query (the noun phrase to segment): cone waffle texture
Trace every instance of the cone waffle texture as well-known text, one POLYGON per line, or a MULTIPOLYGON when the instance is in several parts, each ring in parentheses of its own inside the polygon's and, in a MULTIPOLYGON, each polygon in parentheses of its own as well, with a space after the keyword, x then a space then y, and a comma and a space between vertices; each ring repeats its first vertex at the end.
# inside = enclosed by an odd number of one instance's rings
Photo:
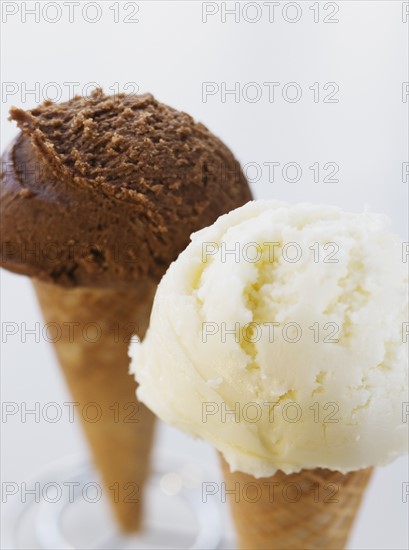
POLYGON ((94 289, 85 288, 65 289, 55 285, 33 281, 46 323, 56 323, 47 327, 61 337, 53 339, 57 355, 76 406, 76 418, 81 417, 94 460, 102 479, 104 492, 111 503, 120 525, 124 531, 135 531, 141 526, 141 493, 149 471, 149 459, 154 427, 154 415, 142 404, 137 402, 135 396, 136 384, 128 373, 129 365, 128 348, 131 335, 136 332, 142 338, 147 328, 155 287, 150 285, 136 290, 94 289))
POLYGON ((303 470, 298 473, 287 475, 280 471, 270 478, 256 478, 240 472, 231 473, 228 464, 222 459, 225 486, 222 490, 229 500, 240 549, 268 549, 279 550, 292 549, 307 550, 311 549, 334 550, 344 549, 364 493, 372 473, 372 468, 357 471, 346 474, 325 469, 303 470))

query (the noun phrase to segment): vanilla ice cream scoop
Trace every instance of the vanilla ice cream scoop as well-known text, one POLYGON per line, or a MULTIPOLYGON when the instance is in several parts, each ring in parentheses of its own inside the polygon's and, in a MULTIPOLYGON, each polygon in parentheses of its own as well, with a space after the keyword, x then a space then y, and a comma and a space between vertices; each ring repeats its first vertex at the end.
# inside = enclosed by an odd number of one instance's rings
POLYGON ((288 474, 304 469, 323 468, 344 472, 389 462, 407 450, 408 389, 407 370, 408 311, 406 247, 388 228, 388 220, 382 215, 346 213, 334 207, 307 204, 291 205, 274 201, 253 201, 221 217, 212 225, 192 235, 192 242, 170 267, 158 287, 147 335, 143 343, 131 346, 132 369, 139 383, 138 397, 161 418, 190 434, 207 440, 223 453, 231 468, 259 477, 272 475, 279 469, 288 474))

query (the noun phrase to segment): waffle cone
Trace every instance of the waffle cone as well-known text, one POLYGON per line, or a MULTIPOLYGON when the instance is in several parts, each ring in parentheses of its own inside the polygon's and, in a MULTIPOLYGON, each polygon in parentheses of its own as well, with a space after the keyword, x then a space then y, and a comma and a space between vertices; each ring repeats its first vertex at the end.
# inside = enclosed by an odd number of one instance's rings
POLYGON ((298 473, 287 475, 280 471, 270 478, 256 478, 240 472, 231 472, 227 463, 222 458, 226 494, 230 503, 240 549, 303 550, 313 549, 338 550, 345 548, 351 529, 373 469, 369 468, 344 474, 326 469, 303 470, 298 473))
POLYGON ((128 372, 129 366, 128 348, 131 335, 136 333, 142 338, 147 328, 155 287, 151 285, 137 290, 97 289, 83 288, 67 289, 37 281, 33 282, 50 333, 53 327, 60 337, 53 339, 56 352, 75 404, 76 417, 81 416, 86 436, 105 489, 121 528, 125 531, 135 531, 141 526, 141 495, 149 470, 149 456, 153 438, 154 416, 143 404, 137 403, 135 395, 136 385, 128 372))

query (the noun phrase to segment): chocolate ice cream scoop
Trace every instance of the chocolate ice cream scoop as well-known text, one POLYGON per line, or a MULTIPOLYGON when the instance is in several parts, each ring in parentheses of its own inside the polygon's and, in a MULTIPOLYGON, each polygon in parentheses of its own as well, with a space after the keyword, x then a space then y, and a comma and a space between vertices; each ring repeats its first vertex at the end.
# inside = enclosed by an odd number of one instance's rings
POLYGON ((83 424, 93 455, 120 526, 127 532, 140 528, 142 493, 148 470, 155 416, 134 398, 136 386, 129 374, 128 344, 133 333, 143 337, 147 328, 156 284, 169 265, 186 246, 191 233, 210 224, 220 215, 247 202, 251 197, 247 182, 230 150, 203 126, 186 114, 159 103, 151 95, 106 97, 99 89, 89 98, 78 97, 59 105, 48 102, 30 111, 11 109, 11 116, 23 131, 3 158, 0 203, 1 229, 1 263, 6 268, 32 277, 45 320, 60 332, 55 348, 78 411, 85 411, 90 403, 94 405, 98 419, 89 421, 82 413, 83 424), (89 338, 88 327, 94 330, 89 338))
POLYGON ((2 243, 1 262, 7 269, 67 287, 86 286, 98 287, 127 286, 145 279, 158 281, 169 265, 186 246, 193 231, 210 224, 221 214, 246 202, 251 198, 247 182, 230 150, 203 125, 195 122, 188 114, 177 111, 159 102, 151 94, 106 96, 98 89, 89 98, 77 97, 66 103, 58 104, 47 102, 29 111, 13 108, 9 114, 23 131, 4 156, 0 206, 2 243))

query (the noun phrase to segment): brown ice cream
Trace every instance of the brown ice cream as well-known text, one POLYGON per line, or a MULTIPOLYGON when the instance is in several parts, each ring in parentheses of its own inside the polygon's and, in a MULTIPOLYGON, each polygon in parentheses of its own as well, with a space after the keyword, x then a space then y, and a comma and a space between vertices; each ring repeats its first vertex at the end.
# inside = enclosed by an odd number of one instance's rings
POLYGON ((10 270, 68 287, 79 286, 106 287, 133 284, 143 278, 158 281, 170 263, 188 243, 190 233, 213 222, 219 215, 246 202, 251 199, 249 188, 237 162, 228 148, 201 124, 195 122, 188 114, 177 111, 157 101, 150 95, 108 97, 98 90, 89 98, 77 97, 64 104, 46 103, 30 111, 11 109, 11 119, 16 121, 23 132, 3 158, 0 211, 1 217, 1 263, 10 270))
POLYGON ((11 119, 16 121, 22 132, 3 157, 0 193, 1 239, 1 264, 9 270, 32 277, 46 322, 59 325, 61 334, 55 348, 74 400, 82 408, 93 402, 100 406, 101 416, 98 422, 84 422, 84 429, 116 516, 123 530, 134 531, 141 526, 141 494, 149 468, 149 458, 154 426, 154 415, 135 399, 135 384, 129 374, 128 344, 132 332, 144 337, 157 283, 169 265, 186 246, 191 233, 214 222, 218 216, 247 202, 251 197, 247 182, 231 152, 223 143, 188 115, 161 104, 150 95, 106 97, 99 89, 89 98, 78 97, 59 105, 49 102, 29 111, 11 109, 11 119), (91 325, 97 328, 97 341, 84 338, 84 329, 91 325))

